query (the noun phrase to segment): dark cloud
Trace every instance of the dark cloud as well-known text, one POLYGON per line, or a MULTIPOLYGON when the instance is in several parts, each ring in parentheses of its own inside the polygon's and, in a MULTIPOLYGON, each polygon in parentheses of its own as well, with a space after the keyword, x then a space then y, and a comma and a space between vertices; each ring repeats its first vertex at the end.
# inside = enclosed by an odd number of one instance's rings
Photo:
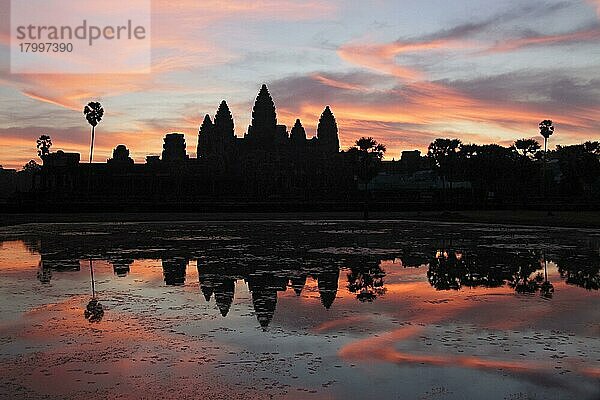
MULTIPOLYGON (((483 20, 476 22, 471 21, 449 28, 440 30, 431 34, 414 38, 409 42, 424 42, 438 40, 456 40, 487 32, 489 30, 511 22, 531 16, 535 16, 536 21, 572 6, 572 2, 563 1, 550 4, 543 2, 536 1, 529 4, 518 6, 497 14, 483 20)), ((404 39, 397 42, 407 43, 404 39)))
POLYGON ((589 107, 598 107, 600 103, 600 73, 597 78, 591 79, 576 78, 559 71, 520 71, 504 74, 466 80, 445 80, 437 82, 456 89, 476 99, 500 102, 533 102, 547 106, 564 108, 589 107))

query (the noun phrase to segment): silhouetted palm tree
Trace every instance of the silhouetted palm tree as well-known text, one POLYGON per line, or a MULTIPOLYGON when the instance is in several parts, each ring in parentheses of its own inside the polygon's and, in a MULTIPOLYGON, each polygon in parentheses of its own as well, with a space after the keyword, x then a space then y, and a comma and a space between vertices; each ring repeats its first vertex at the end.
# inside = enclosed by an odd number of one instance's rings
POLYGON ((515 160, 518 166, 518 179, 514 182, 516 187, 519 189, 521 200, 524 205, 526 202, 526 195, 529 188, 529 184, 531 176, 530 175, 535 165, 533 161, 539 154, 541 146, 537 140, 524 138, 516 140, 510 148, 513 151, 517 154, 516 160, 515 160))
POLYGON ((92 163, 93 155, 93 151, 95 132, 95 128, 100 121, 101 121, 104 114, 104 110, 99 102, 90 102, 85 107, 83 111, 87 121, 92 126, 91 133, 91 139, 90 154, 89 163, 92 163))
POLYGON ((386 146, 377 142, 373 137, 362 137, 355 142, 355 147, 351 148, 350 152, 357 152, 359 167, 358 175, 365 185, 364 219, 368 219, 368 203, 369 191, 368 186, 371 180, 376 176, 379 171, 379 167, 386 151, 386 146))
POLYGON ((547 143, 550 136, 554 133, 554 129, 553 122, 550 120, 545 120, 539 123, 540 134, 544 137, 544 152, 548 151, 547 150, 547 143))
POLYGON ((50 153, 50 149, 52 145, 52 142, 50 136, 46 135, 41 135, 37 140, 36 142, 36 146, 38 150, 38 156, 43 159, 44 157, 50 153))
POLYGON ((543 186, 544 198, 546 194, 546 175, 547 153, 547 145, 549 137, 554 133, 554 126, 552 120, 544 120, 539 124, 540 134, 544 137, 544 141, 543 174, 543 183, 542 181, 543 186))

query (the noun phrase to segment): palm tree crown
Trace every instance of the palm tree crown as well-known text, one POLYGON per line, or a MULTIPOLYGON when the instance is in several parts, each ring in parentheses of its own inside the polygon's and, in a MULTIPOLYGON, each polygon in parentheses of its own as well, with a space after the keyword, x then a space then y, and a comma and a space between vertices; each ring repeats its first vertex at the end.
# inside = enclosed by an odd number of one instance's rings
POLYGON ((89 124, 93 127, 97 126, 97 125, 102 119, 104 112, 103 108, 99 102, 90 102, 85 107, 83 112, 89 124))
POLYGON ((540 134, 547 140, 554 132, 554 128, 553 123, 551 120, 545 120, 539 123, 540 134))

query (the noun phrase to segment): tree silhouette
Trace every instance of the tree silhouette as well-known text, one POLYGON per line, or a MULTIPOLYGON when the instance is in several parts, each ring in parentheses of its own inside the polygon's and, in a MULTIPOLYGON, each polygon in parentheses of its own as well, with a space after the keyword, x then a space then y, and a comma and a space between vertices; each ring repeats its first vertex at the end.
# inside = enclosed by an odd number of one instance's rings
POLYGON ((458 139, 451 139, 439 138, 434 140, 429 146, 427 156, 432 162, 435 169, 437 169, 443 181, 443 188, 445 193, 448 180, 450 183, 450 188, 452 191, 452 180, 454 177, 458 160, 458 156, 462 146, 462 142, 458 139))
POLYGON ((554 132, 554 126, 552 120, 543 120, 539 125, 540 133, 544 140, 543 171, 543 192, 545 197, 547 190, 546 180, 547 150, 547 145, 549 138, 554 132))
POLYGON ((377 298, 385 294, 386 290, 384 286, 384 278, 386 274, 377 261, 360 260, 350 267, 351 271, 347 274, 348 284, 348 290, 352 293, 356 293, 356 298, 362 302, 371 302, 377 298))
POLYGON ((386 146, 377 142, 373 137, 362 137, 355 142, 355 146, 349 150, 350 153, 354 153, 356 155, 359 167, 357 172, 359 178, 364 184, 365 201, 364 206, 364 218, 368 220, 368 199, 370 195, 368 186, 374 177, 378 174, 380 166, 386 150, 386 146))
POLYGON ((515 186, 519 189, 521 200, 526 205, 526 192, 532 187, 531 183, 535 178, 537 169, 537 165, 533 161, 538 158, 541 153, 539 151, 541 146, 537 140, 524 138, 516 140, 510 149, 517 154, 518 176, 515 180, 515 186))
POLYGON ((538 151, 540 150, 541 146, 535 139, 519 139, 514 142, 514 147, 518 154, 525 157, 529 158, 533 158, 538 151))
POLYGON ((452 251, 443 249, 436 251, 435 257, 430 260, 427 273, 428 282, 437 290, 459 290, 462 285, 462 278, 465 274, 464 261, 462 258, 458 258, 456 253, 452 251))
POLYGON ((523 255, 518 261, 518 268, 512 271, 512 276, 507 282, 509 287, 513 288, 516 292, 521 294, 534 293, 538 291, 545 280, 543 275, 538 272, 542 267, 540 257, 534 252, 523 255))
POLYGON ((588 141, 582 144, 586 152, 593 154, 597 156, 600 156, 600 142, 596 141, 588 141))
POLYGON ((41 167, 35 160, 30 160, 29 162, 24 165, 22 169, 26 172, 33 173, 38 171, 42 168, 41 167))
POLYGON ((89 162, 91 165, 93 158, 93 152, 95 133, 95 128, 102 119, 104 114, 104 110, 99 102, 90 102, 84 108, 83 112, 88 122, 91 126, 91 136, 90 155, 89 162))
POLYGON ((492 192, 495 200, 500 202, 505 195, 511 195, 517 181, 515 174, 517 171, 514 154, 509 148, 494 144, 485 144, 487 145, 476 146, 476 154, 469 161, 467 178, 479 188, 485 200, 492 192))
POLYGON ((545 152, 547 149, 547 142, 549 138, 554 132, 554 128, 552 120, 545 120, 539 123, 540 134, 544 137, 545 144, 544 149, 545 152))
POLYGON ((103 307, 100 302, 96 298, 92 298, 87 305, 84 314, 85 319, 92 323, 100 323, 104 315, 104 311, 103 307))
POLYGON ((557 149, 554 154, 554 158, 558 159, 562 177, 559 188, 562 193, 570 195, 588 194, 592 191, 592 187, 600 175, 600 162, 594 142, 588 142, 580 145, 563 146, 557 145, 557 149))
POLYGON ((50 136, 46 135, 41 135, 37 140, 36 142, 36 146, 38 150, 38 156, 43 159, 44 157, 50 153, 50 149, 52 145, 52 142, 50 136))
POLYGON ((559 273, 568 285, 575 285, 590 290, 600 290, 600 264, 597 258, 589 258, 585 257, 582 259, 573 258, 574 255, 570 254, 566 257, 557 259, 559 273))

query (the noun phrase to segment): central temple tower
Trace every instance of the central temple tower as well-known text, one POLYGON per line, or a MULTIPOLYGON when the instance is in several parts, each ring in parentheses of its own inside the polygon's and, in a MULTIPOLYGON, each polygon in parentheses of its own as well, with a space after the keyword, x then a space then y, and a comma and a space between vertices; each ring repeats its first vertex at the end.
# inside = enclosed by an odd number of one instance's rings
POLYGON ((272 141, 275 139, 277 131, 277 122, 275 105, 266 85, 264 83, 259 92, 254 105, 252 113, 252 124, 248 128, 247 138, 259 141, 272 141))

